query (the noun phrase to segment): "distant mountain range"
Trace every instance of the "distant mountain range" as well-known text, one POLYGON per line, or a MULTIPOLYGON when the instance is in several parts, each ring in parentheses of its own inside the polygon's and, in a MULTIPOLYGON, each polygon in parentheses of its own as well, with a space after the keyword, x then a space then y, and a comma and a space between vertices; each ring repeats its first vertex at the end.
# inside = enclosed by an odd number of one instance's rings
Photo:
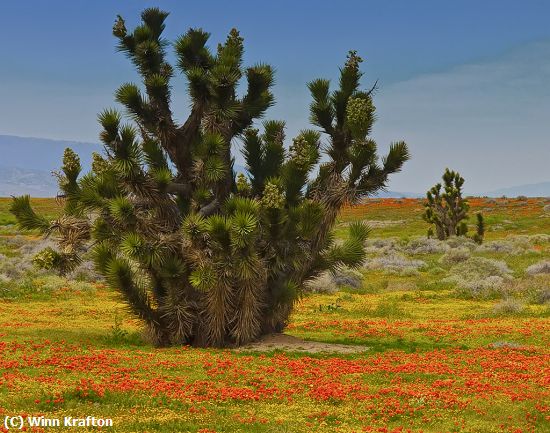
POLYGON ((387 191, 379 191, 378 193, 373 196, 373 198, 420 198, 425 196, 426 195, 412 192, 407 192, 387 191))
POLYGON ((0 135, 0 196, 4 197, 14 195, 29 194, 36 197, 49 197, 54 196, 58 193, 57 182, 51 171, 59 169, 64 149, 70 147, 79 154, 83 168, 86 172, 91 166, 92 152, 101 150, 102 146, 98 144, 46 139, 0 135))
POLYGON ((513 197, 522 196, 520 195, 531 197, 550 197, 550 182, 540 182, 542 183, 528 184, 522 185, 505 188, 498 189, 487 193, 482 195, 493 197, 501 197, 499 196, 513 197))
MULTIPOLYGON (((51 172, 59 169, 64 149, 69 146, 79 154, 84 171, 88 171, 91 165, 92 152, 99 152, 103 149, 99 143, 89 143, 0 135, 0 197, 25 194, 37 197, 51 197, 56 195, 58 191, 56 179, 51 172)), ((550 182, 535 183, 499 189, 488 192, 468 192, 469 195, 496 197, 504 196, 511 197, 522 196, 535 197, 550 197, 550 182)), ((390 191, 381 191, 374 197, 387 198, 424 197, 425 193, 390 191)), ((245 169, 236 165, 235 169, 240 171, 245 169)))
POLYGON ((28 194, 34 197, 48 197, 55 196, 58 190, 56 180, 52 173, 47 171, 29 169, 25 169, 14 167, 4 167, 0 166, 0 197, 14 196, 28 194))

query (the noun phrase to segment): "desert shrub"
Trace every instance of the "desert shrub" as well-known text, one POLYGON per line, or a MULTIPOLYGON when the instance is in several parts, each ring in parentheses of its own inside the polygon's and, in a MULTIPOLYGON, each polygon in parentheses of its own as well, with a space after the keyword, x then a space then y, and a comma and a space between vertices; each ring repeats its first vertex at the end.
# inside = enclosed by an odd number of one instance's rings
POLYGON ((533 277, 522 280, 522 286, 520 289, 522 295, 529 300, 530 303, 541 305, 546 304, 550 304, 550 275, 546 274, 538 274, 533 277))
POLYGON ((438 261, 442 264, 446 266, 452 266, 465 261, 469 259, 471 255, 470 249, 463 247, 455 248, 451 249, 444 254, 438 261))
POLYGON ((365 252, 369 254, 388 254, 393 253, 402 252, 403 250, 400 240, 396 238, 374 238, 368 239, 365 243, 365 252))
MULTIPOLYGON (((14 255, 0 257, 0 278, 5 281, 15 281, 25 276, 36 277, 55 274, 51 272, 36 265, 35 260, 36 254, 45 249, 55 246, 54 242, 48 239, 36 240, 29 240, 22 236, 18 235, 5 241, 14 255)), ((75 270, 68 274, 67 278, 71 279, 91 282, 103 279, 95 270, 95 266, 91 258, 87 258, 78 265, 75 270)))
POLYGON ((457 295, 468 298, 492 298, 502 296, 506 291, 505 281, 512 279, 511 271, 505 262, 481 257, 470 257, 469 259, 452 267, 450 273, 451 275, 442 281, 455 284, 457 295))
POLYGON ((537 245, 545 244, 546 243, 550 243, 550 234, 537 234, 529 236, 529 238, 531 243, 537 245))
POLYGON ((504 240, 500 240, 490 241, 483 244, 478 247, 477 251, 482 252, 498 253, 502 253, 512 255, 520 255, 525 253, 532 249, 532 245, 531 244, 528 237, 511 237, 504 240))
POLYGON ((363 285, 363 276, 359 271, 341 266, 333 272, 324 272, 316 278, 310 280, 305 283, 305 291, 312 293, 326 293, 328 294, 337 292, 341 288, 348 287, 346 288, 360 289, 363 285))
POLYGON ((309 280, 305 282, 304 288, 306 292, 315 293, 319 293, 330 294, 334 293, 338 291, 338 287, 335 282, 330 272, 323 272, 322 274, 313 279, 309 280))
POLYGON ((368 270, 383 270, 385 273, 405 276, 418 274, 418 270, 426 266, 425 262, 421 260, 410 259, 402 254, 396 253, 391 253, 389 254, 367 259, 364 268, 368 270))
POLYGON ((550 285, 546 284, 542 287, 537 287, 531 290, 529 299, 532 303, 541 305, 550 303, 550 285))
POLYGON ((467 249, 472 250, 476 249, 477 245, 473 240, 467 237, 462 236, 458 237, 459 236, 454 236, 449 238, 445 241, 447 245, 452 248, 469 248, 467 249))
POLYGON ((405 246, 404 251, 410 254, 426 254, 443 253, 449 250, 450 246, 444 242, 440 240, 432 238, 419 237, 413 239, 405 246))
POLYGON ((530 275, 545 274, 550 274, 550 260, 544 260, 530 266, 526 269, 526 274, 530 275))
POLYGON ((85 260, 75 269, 68 274, 67 275, 68 278, 74 280, 88 282, 92 282, 103 281, 104 277, 98 273, 92 260, 85 260))
POLYGON ((362 287, 363 283, 363 275, 358 271, 354 269, 346 267, 339 267, 332 273, 332 278, 337 287, 349 287, 357 289, 362 287))
POLYGON ((32 240, 20 235, 17 235, 9 238, 2 239, 2 242, 10 252, 10 255, 4 255, 0 260, 0 274, 5 281, 17 280, 22 278, 27 275, 35 276, 48 274, 46 272, 36 267, 33 262, 34 255, 39 251, 54 245, 49 239, 36 240, 32 240))
POLYGON ((492 311, 494 315, 499 316, 510 315, 514 315, 522 313, 525 309, 525 305, 520 301, 516 299, 512 298, 506 298, 494 305, 492 311))

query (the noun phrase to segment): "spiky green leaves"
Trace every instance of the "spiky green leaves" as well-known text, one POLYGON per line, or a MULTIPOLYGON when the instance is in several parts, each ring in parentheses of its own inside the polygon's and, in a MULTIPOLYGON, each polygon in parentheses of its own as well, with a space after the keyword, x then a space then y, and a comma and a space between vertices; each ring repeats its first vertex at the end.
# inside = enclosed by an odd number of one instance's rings
POLYGON ((50 222, 46 218, 35 213, 30 204, 30 195, 25 195, 20 197, 14 197, 9 210, 16 218, 20 227, 26 230, 38 230, 43 233, 47 232, 50 226, 50 222))
POLYGON ((98 114, 98 119, 103 129, 103 130, 100 134, 100 138, 105 145, 111 146, 113 142, 117 139, 120 125, 121 121, 121 117, 119 112, 113 109, 107 109, 98 114))
POLYGON ((368 226, 360 222, 354 222, 350 225, 349 232, 349 237, 343 244, 334 246, 326 253, 326 258, 329 269, 335 269, 339 266, 344 265, 350 267, 356 267, 362 264, 366 255, 364 244, 370 232, 368 226))
POLYGON ((320 127, 327 132, 332 132, 333 124, 335 113, 334 107, 330 99, 329 89, 331 81, 323 79, 316 79, 307 84, 310 91, 313 101, 310 106, 310 120, 312 124, 320 127))
POLYGON ((108 239, 104 239, 94 246, 92 253, 92 257, 94 261, 97 270, 105 275, 107 272, 110 261, 114 259, 115 255, 113 251, 114 247, 110 244, 108 239))
POLYGON ((297 221, 297 225, 299 236, 305 239, 309 239, 313 237, 318 229, 322 221, 325 214, 323 206, 319 203, 315 201, 306 199, 297 208, 293 208, 297 221))
POLYGON ((157 267, 161 265, 163 260, 162 250, 160 246, 148 243, 142 236, 134 232, 129 232, 123 236, 122 240, 119 247, 120 252, 130 259, 137 261, 146 267, 157 267))
POLYGON ((80 159, 76 153, 69 148, 64 151, 62 168, 60 173, 56 173, 58 178, 58 184, 60 189, 63 193, 65 198, 65 212, 68 214, 74 214, 78 213, 78 196, 80 189, 77 180, 81 170, 80 159))
POLYGON ((260 195, 265 185, 266 180, 279 175, 284 159, 285 154, 284 147, 284 123, 275 121, 264 122, 265 134, 260 134, 257 129, 250 128, 245 131, 243 139, 243 155, 245 159, 250 176, 253 195, 260 195))
POLYGON ((269 107, 273 104, 274 100, 273 94, 271 93, 270 89, 274 81, 274 72, 270 65, 259 64, 258 65, 248 68, 246 72, 247 82, 248 82, 246 95, 242 100, 243 109, 241 118, 236 127, 235 132, 240 133, 246 128, 250 126, 252 119, 261 117, 269 107))
POLYGON ((110 200, 108 204, 108 209, 112 217, 120 224, 132 224, 135 220, 135 216, 133 203, 128 198, 123 196, 119 196, 110 200))
POLYGON ((388 153, 383 159, 383 167, 385 172, 389 174, 399 172, 406 161, 410 158, 410 154, 407 147, 406 142, 400 141, 391 144, 390 149, 388 153))
POLYGON ((119 87, 115 94, 116 100, 126 107, 128 114, 138 121, 147 116, 147 103, 136 84, 131 83, 125 83, 119 87))
POLYGON ((169 14, 157 8, 148 8, 142 14, 142 24, 136 27, 133 32, 129 34, 125 25, 123 18, 119 15, 113 27, 113 35, 119 39, 118 49, 126 53, 140 72, 144 75, 161 72, 164 61, 164 47, 166 43, 161 37, 164 27, 164 21, 169 14))
POLYGON ((141 17, 143 22, 147 27, 150 31, 153 38, 158 39, 161 35, 165 28, 165 24, 164 23, 169 14, 168 12, 163 11, 156 7, 154 7, 145 9, 141 14, 141 17))
POLYGON ((231 240, 234 247, 241 248, 251 245, 254 240, 259 220, 253 213, 238 211, 231 218, 231 240))
POLYGON ((209 49, 205 46, 211 34, 199 28, 191 29, 184 35, 178 38, 174 44, 175 51, 178 58, 178 66, 184 73, 194 68, 207 69, 211 66, 213 59, 209 49))
POLYGON ((107 280, 111 286, 115 288, 123 295, 122 299, 126 302, 131 311, 151 326, 155 325, 159 318, 158 314, 152 308, 150 298, 146 290, 136 283, 135 276, 128 261, 124 259, 112 257, 107 260, 105 265, 105 269, 107 280))
POLYGON ((361 91, 358 84, 362 75, 359 67, 362 60, 355 51, 350 51, 345 65, 340 70, 339 88, 330 93, 329 80, 317 79, 308 84, 313 101, 310 107, 310 118, 313 123, 323 129, 330 139, 326 152, 330 158, 328 162, 321 166, 316 180, 310 184, 319 196, 327 195, 325 200, 339 206, 347 200, 353 200, 373 193, 385 187, 389 175, 399 171, 409 156, 405 143, 401 142, 392 145, 388 154, 379 166, 375 142, 368 137, 375 119, 375 108, 372 101, 372 92, 376 85, 368 92, 361 91), (347 183, 347 187, 341 186, 347 183))
POLYGON ((303 196, 310 172, 314 169, 320 158, 320 135, 317 131, 304 130, 294 139, 292 144, 289 149, 289 158, 282 168, 281 173, 282 180, 285 188, 287 201, 292 205, 298 205, 303 196))
POLYGON ((215 156, 210 156, 204 163, 204 177, 206 181, 211 184, 221 181, 224 178, 228 168, 222 158, 215 156))
POLYGON ((189 280, 193 287, 201 291, 206 291, 211 290, 215 288, 217 283, 217 275, 213 267, 209 265, 200 266, 191 272, 189 280))

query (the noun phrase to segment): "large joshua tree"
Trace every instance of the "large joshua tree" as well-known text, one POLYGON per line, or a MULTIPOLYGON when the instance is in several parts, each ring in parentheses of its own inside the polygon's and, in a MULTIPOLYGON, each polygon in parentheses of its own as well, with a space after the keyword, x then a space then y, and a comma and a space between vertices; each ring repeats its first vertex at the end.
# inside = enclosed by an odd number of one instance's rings
POLYGON ((348 240, 336 244, 330 231, 342 206, 385 187, 389 174, 399 171, 409 156, 405 142, 392 143, 387 155, 379 162, 375 141, 368 137, 375 118, 371 91, 359 90, 361 58, 351 51, 340 73, 339 89, 330 92, 328 80, 318 79, 311 82, 311 122, 321 130, 303 130, 286 150, 283 121, 265 121, 261 132, 252 125, 272 104, 273 69, 265 63, 243 68, 243 40, 235 29, 214 52, 207 47, 209 34, 200 29, 191 29, 173 43, 178 69, 186 77, 191 104, 188 119, 178 125, 171 108, 171 79, 175 70, 167 61, 168 42, 162 38, 167 13, 155 8, 144 10, 141 24, 129 33, 123 19, 119 16, 112 30, 119 42, 118 47, 132 62, 142 78, 142 87, 127 82, 116 91, 116 100, 124 106, 130 123, 124 125, 121 114, 111 108, 99 114, 104 155, 94 155, 92 171, 82 176, 78 155, 67 148, 58 177, 64 203, 62 216, 51 222, 33 212, 28 196, 15 198, 11 209, 23 229, 36 229, 56 237, 59 248, 43 250, 35 260, 43 266, 69 272, 81 262, 83 254, 92 254, 97 268, 111 287, 119 291, 132 312, 143 321, 155 345, 190 344, 201 346, 241 345, 267 333, 282 331, 304 282, 325 270, 333 270, 342 265, 357 266, 364 258, 363 244, 368 229, 360 223, 351 225, 348 240), (239 139, 248 171, 235 175, 231 147, 239 139), (247 80, 243 96, 238 96, 237 89, 243 74, 247 80))

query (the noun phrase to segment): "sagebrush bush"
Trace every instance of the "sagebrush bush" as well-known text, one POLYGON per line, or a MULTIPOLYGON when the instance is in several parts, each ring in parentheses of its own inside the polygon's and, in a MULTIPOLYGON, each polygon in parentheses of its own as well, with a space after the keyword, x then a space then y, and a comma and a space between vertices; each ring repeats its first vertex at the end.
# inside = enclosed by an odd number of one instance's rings
POLYGON ((339 288, 335 282, 330 272, 324 272, 316 277, 305 282, 304 288, 306 292, 314 293, 318 293, 331 294, 337 292, 339 288))
POLYGON ((450 246, 446 243, 438 239, 430 238, 421 237, 410 240, 404 248, 404 251, 409 254, 428 254, 443 253, 449 250, 450 246))
POLYGON ((365 252, 368 254, 387 254, 400 252, 404 251, 401 242, 398 238, 393 237, 391 238, 375 238, 367 239, 365 243, 365 252))
POLYGON ((528 236, 531 243, 537 245, 541 245, 546 243, 550 243, 550 234, 536 234, 528 236))
POLYGON ((506 281, 512 279, 512 272, 505 262, 497 260, 474 256, 452 267, 450 271, 450 276, 442 280, 445 282, 456 284, 457 294, 462 297, 473 298, 488 298, 501 297, 507 290, 506 281))
POLYGON ((505 239, 486 242, 478 247, 477 251, 481 252, 502 253, 512 255, 521 255, 533 250, 530 238, 527 236, 512 236, 505 239))
POLYGON ((455 248, 451 249, 444 254, 438 261, 440 263, 446 266, 452 266, 465 261, 471 257, 471 253, 470 249, 464 247, 455 248))
POLYGON ((526 274, 530 275, 545 274, 550 274, 550 260, 544 260, 529 266, 526 270, 526 274))
POLYGON ((363 286, 363 275, 357 270, 343 266, 336 269, 332 274, 332 278, 335 284, 339 287, 348 287, 358 289, 363 286))
POLYGON ((499 316, 510 315, 514 315, 522 313, 525 309, 525 305, 519 300, 512 298, 506 298, 494 305, 492 311, 494 315, 499 316))
POLYGON ((359 271, 343 266, 342 266, 331 272, 324 272, 317 277, 306 282, 305 287, 306 291, 313 293, 328 293, 326 294, 334 293, 345 287, 356 289, 362 288, 363 284, 363 276, 359 271))
POLYGON ((388 274, 394 274, 404 276, 418 275, 418 270, 426 266, 426 261, 411 259, 399 253, 391 253, 384 255, 367 259, 364 268, 368 270, 381 270, 388 274))
POLYGON ((464 236, 455 236, 449 238, 445 241, 447 245, 448 245, 452 248, 467 248, 471 250, 475 250, 478 246, 472 239, 464 236))

